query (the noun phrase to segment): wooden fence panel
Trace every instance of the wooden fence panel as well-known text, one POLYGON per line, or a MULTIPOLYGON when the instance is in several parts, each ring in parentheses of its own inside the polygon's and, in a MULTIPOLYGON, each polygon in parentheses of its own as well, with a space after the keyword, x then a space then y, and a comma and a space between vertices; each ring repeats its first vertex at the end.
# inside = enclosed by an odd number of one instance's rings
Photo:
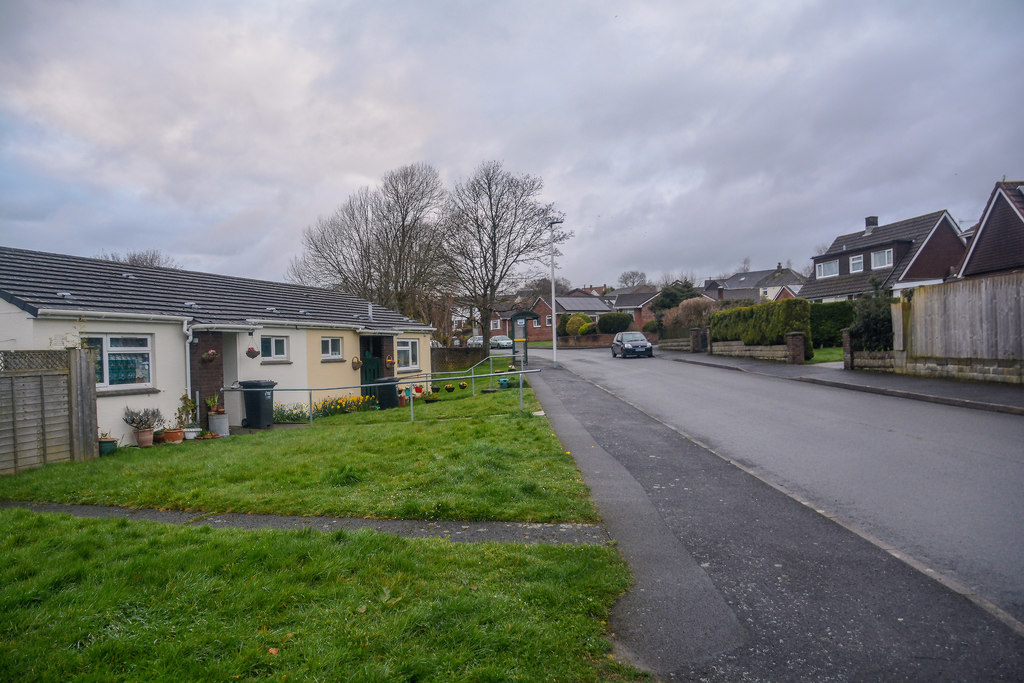
POLYGON ((89 459, 98 455, 94 370, 91 350, 73 349, 64 351, 0 351, 0 474, 11 474, 50 463, 89 459))
MULTIPOLYGON (((910 357, 973 359, 1018 360, 1024 356, 1024 273, 1014 273, 1007 275, 969 280, 915 289, 911 310, 911 331, 902 331, 910 357)), ((894 323, 897 312, 894 307, 894 323)))

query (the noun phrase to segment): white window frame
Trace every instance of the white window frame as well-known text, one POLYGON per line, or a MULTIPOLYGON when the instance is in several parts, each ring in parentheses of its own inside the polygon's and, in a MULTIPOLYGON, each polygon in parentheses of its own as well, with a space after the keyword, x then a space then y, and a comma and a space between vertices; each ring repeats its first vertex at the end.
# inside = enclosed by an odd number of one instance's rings
POLYGON ((871 266, 872 270, 891 267, 893 264, 893 248, 889 248, 884 250, 873 252, 871 254, 871 266))
POLYGON ((838 259, 833 260, 820 262, 815 264, 816 279, 825 279, 839 276, 839 263, 838 259), (835 272, 825 274, 824 266, 834 266, 835 272))
POLYGON ((261 354, 261 359, 265 361, 274 360, 286 360, 290 357, 288 356, 289 346, 289 340, 287 336, 268 335, 266 336, 261 336, 261 344, 260 348, 261 354), (264 341, 269 341, 270 345, 271 355, 264 355, 264 341), (278 353, 278 342, 280 342, 281 352, 278 353))
POLYGON ((396 362, 398 370, 414 370, 419 369, 419 339, 396 339, 395 344, 396 362))
POLYGON ((552 321, 552 316, 550 315, 546 315, 545 320, 545 326, 547 327, 551 327, 552 321))
POLYGON ((103 376, 96 383, 96 387, 123 389, 150 387, 154 386, 153 339, 153 334, 111 333, 101 333, 83 335, 83 343, 97 351, 97 362, 103 376), (148 373, 148 381, 110 384, 110 356, 121 353, 130 354, 144 354, 147 358, 142 363, 148 373), (125 346, 111 347, 110 339, 146 339, 146 346, 125 346), (89 340, 100 340, 100 346, 88 344, 89 340))
POLYGON ((864 271, 863 255, 862 254, 849 257, 849 269, 850 273, 859 273, 864 271))
POLYGON ((493 319, 491 320, 490 329, 493 331, 500 330, 501 320, 499 319, 493 319))
POLYGON ((339 359, 343 358, 343 341, 341 337, 321 337, 321 358, 324 360, 339 359), (325 354, 325 343, 327 352, 325 354))

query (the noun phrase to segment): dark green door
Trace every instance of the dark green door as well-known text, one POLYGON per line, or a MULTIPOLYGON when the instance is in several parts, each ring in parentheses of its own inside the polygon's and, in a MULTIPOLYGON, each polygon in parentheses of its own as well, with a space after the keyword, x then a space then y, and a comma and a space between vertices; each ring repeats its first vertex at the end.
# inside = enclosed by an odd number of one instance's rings
MULTIPOLYGON (((361 384, 370 384, 377 380, 381 375, 382 369, 382 360, 378 357, 374 357, 371 351, 368 350, 363 353, 363 364, 361 368, 361 384)), ((364 386, 360 393, 365 396, 370 395, 377 396, 373 388, 364 386)))

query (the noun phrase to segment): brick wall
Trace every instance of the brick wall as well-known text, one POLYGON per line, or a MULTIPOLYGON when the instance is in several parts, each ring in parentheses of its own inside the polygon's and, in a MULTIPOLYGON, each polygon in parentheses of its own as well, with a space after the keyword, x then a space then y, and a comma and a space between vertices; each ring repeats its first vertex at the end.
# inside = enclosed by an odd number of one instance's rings
MULTIPOLYGON (((218 392, 223 385, 224 378, 223 363, 223 337, 221 332, 195 332, 193 338, 199 342, 192 345, 190 357, 193 398, 196 391, 199 390, 200 398, 198 412, 201 427, 208 429, 206 398, 218 392), (216 351, 217 357, 211 361, 202 361, 202 355, 210 350, 216 351)), ((224 397, 220 394, 220 401, 222 406, 224 397)))

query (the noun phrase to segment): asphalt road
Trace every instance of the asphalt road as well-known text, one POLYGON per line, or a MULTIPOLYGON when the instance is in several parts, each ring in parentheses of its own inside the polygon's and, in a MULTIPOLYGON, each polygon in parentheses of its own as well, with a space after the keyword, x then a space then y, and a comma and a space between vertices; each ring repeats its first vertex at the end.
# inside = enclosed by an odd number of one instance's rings
MULTIPOLYGON (((776 484, 826 514, 879 540, 883 544, 964 586, 1024 622, 1024 418, 837 389, 661 359, 613 359, 608 349, 560 352, 559 365, 592 382, 771 483, 776 484)), ((550 350, 530 350, 549 360, 550 350)))

